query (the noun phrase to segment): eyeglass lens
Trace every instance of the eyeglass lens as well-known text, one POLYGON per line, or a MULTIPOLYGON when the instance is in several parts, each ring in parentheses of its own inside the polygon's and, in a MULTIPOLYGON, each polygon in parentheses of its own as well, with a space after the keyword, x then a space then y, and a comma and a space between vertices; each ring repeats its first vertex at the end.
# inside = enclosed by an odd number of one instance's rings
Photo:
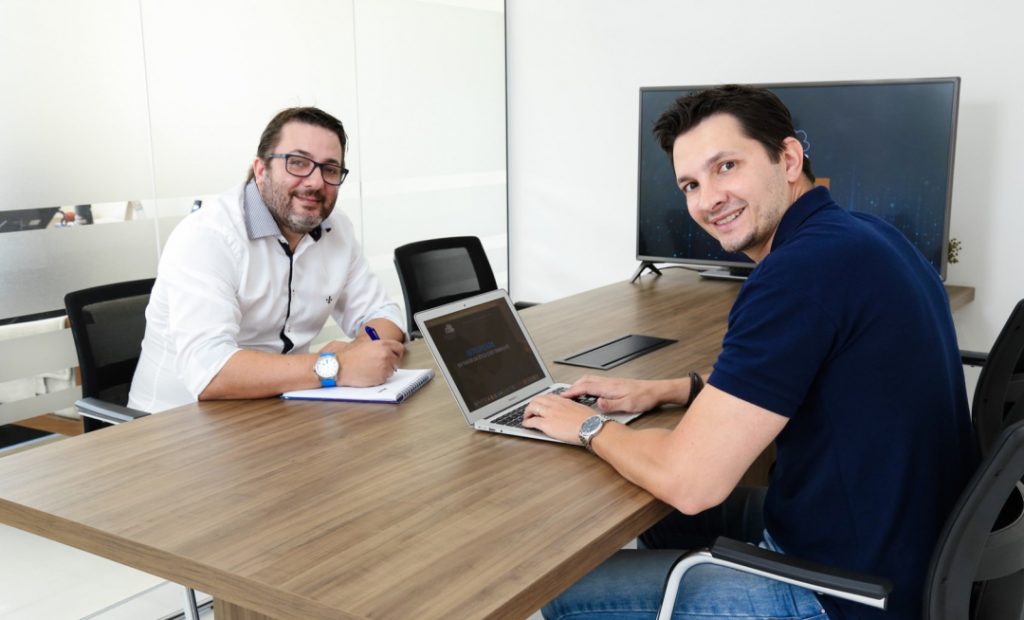
POLYGON ((290 154, 286 158, 286 170, 290 173, 296 176, 306 177, 312 174, 314 167, 320 166, 324 182, 335 185, 340 185, 344 178, 344 169, 338 165, 332 164, 318 164, 312 160, 303 156, 290 154))

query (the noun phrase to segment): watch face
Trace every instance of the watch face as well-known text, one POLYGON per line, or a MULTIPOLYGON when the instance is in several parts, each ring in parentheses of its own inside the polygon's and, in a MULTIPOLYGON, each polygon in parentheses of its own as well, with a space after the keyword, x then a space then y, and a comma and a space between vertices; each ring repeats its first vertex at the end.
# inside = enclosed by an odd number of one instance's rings
POLYGON ((595 415, 586 419, 582 425, 580 430, 580 434, 585 435, 594 432, 602 426, 603 420, 595 415))
POLYGON ((337 375, 339 367, 339 363, 336 357, 332 355, 328 356, 322 356, 318 358, 315 364, 315 372, 319 377, 327 379, 333 378, 337 375))

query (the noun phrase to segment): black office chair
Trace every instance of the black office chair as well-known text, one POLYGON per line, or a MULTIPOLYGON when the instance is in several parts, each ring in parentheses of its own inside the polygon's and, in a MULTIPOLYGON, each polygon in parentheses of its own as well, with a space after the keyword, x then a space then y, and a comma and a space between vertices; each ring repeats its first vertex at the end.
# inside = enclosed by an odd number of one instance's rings
MULTIPOLYGON (((1024 301, 1020 301, 1011 314, 988 354, 961 350, 963 364, 982 366, 972 405, 973 423, 985 460, 963 492, 938 541, 926 583, 925 598, 925 617, 933 620, 1019 618, 1024 608, 1024 482, 1024 360, 1024 301)), ((718 538, 711 549, 682 555, 670 574, 659 619, 671 611, 683 573, 692 566, 709 562, 748 571, 756 569, 809 589, 882 608, 892 586, 884 579, 836 570, 824 565, 809 563, 726 538, 718 538)))
MULTIPOLYGON (((83 398, 75 402, 75 407, 83 417, 83 431, 89 432, 143 417, 150 414, 126 407, 133 376, 141 354, 141 345, 145 331, 145 312, 155 280, 144 279, 94 287, 68 293, 65 297, 65 307, 75 343, 81 373, 83 398)), ((185 603, 184 612, 186 620, 198 620, 200 607, 197 603, 195 590, 184 587, 185 603)))
MULTIPOLYGON (((425 240, 404 245, 395 249, 394 260, 405 301, 408 331, 412 338, 421 336, 413 318, 415 313, 475 295, 497 289, 496 281, 480 239, 473 236, 462 236, 425 240)), ((536 305, 528 302, 515 302, 515 308, 520 309, 536 305)))
POLYGON ((141 344, 145 330, 145 311, 155 279, 145 279, 93 287, 69 293, 65 296, 65 307, 75 343, 81 375, 83 399, 76 401, 75 406, 83 417, 83 431, 88 432, 141 417, 148 414, 127 407, 129 389, 141 352, 141 344))
POLYGON ((1020 618, 1024 609, 1024 482, 1024 422, 1016 422, 1005 429, 992 444, 987 456, 961 496, 947 521, 929 570, 924 597, 926 618, 940 620, 971 618, 977 620, 1020 618))
MULTIPOLYGON (((934 552, 924 592, 925 620, 990 620, 1020 617, 1024 606, 1024 487, 1020 480, 1024 473, 1024 422, 1018 422, 1005 430, 993 444, 990 452, 966 487, 947 521, 934 552)), ((658 620, 670 619, 681 580, 688 569, 701 564, 713 564, 774 578, 819 592, 884 609, 892 584, 881 578, 839 570, 823 565, 804 561, 724 537, 716 540, 712 548, 683 554, 670 571, 658 620)))
POLYGON ((986 455, 1003 428, 1014 422, 1024 420, 1024 300, 1020 300, 1016 306, 995 341, 989 354, 961 350, 962 361, 966 365, 982 367, 972 404, 972 413, 982 453, 986 455))

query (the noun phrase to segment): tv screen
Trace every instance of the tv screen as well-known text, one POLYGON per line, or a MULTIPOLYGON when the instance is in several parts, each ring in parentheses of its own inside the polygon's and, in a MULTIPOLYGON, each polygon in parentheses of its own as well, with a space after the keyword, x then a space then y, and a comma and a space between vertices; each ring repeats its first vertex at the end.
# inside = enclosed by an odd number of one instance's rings
MULTIPOLYGON (((760 84, 775 93, 790 110, 797 133, 811 162, 818 184, 826 185, 839 205, 850 210, 876 214, 901 230, 945 279, 947 245, 960 78, 933 79, 775 84, 760 84)), ((683 87, 648 87, 640 89, 637 260, 749 269, 753 263, 743 254, 727 252, 688 215, 685 198, 676 184, 670 160, 651 133, 655 122, 676 98, 708 88, 704 86, 683 87)))

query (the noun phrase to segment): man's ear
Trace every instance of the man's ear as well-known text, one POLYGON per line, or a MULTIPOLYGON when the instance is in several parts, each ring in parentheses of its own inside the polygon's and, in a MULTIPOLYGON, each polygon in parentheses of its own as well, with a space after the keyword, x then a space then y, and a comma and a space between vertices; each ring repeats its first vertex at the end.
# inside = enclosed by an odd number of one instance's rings
POLYGON ((264 177, 266 173, 266 163, 261 157, 256 157, 253 162, 252 167, 255 179, 258 186, 262 186, 264 177))
POLYGON ((804 151, 802 143, 794 137, 786 137, 783 142, 783 149, 781 155, 782 160, 785 164, 787 181, 794 182, 802 175, 803 165, 804 151))

